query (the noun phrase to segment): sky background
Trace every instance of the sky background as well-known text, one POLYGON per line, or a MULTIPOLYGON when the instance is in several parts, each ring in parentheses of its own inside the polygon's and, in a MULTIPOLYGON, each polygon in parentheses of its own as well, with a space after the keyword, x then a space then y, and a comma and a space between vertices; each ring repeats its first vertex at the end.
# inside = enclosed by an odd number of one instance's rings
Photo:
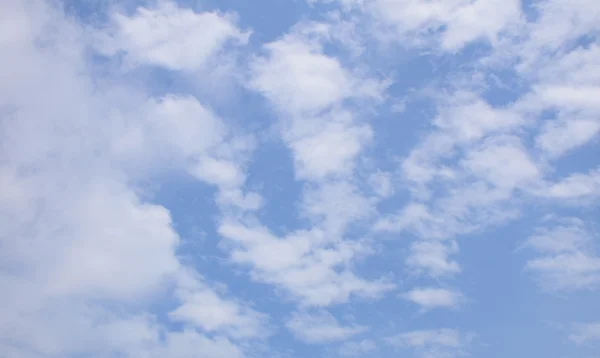
POLYGON ((132 1, 18 0, 0 3, 0 358, 117 357, 154 358, 329 357, 502 358, 509 357, 600 358, 600 2, 593 0, 233 0, 132 1))

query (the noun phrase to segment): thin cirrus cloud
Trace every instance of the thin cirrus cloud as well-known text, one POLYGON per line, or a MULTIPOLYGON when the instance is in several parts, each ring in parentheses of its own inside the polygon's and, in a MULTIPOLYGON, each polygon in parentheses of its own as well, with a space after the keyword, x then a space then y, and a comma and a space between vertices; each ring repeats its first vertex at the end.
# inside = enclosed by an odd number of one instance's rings
POLYGON ((0 355, 7 358, 102 357, 188 357, 405 356, 425 358, 533 356, 591 356, 599 340, 595 297, 600 286, 598 233, 600 94, 599 50, 600 4, 591 0, 448 0, 312 0, 290 4, 223 4, 212 1, 93 2, 90 6, 67 1, 4 1, 0 6, 0 191, 0 291, 0 355), (511 327, 527 329, 527 339, 511 327), (552 327, 570 327, 567 334, 552 327))
POLYGON ((423 310, 430 310, 436 308, 455 308, 463 302, 464 298, 461 293, 451 290, 442 288, 422 287, 417 287, 408 292, 402 294, 401 297, 422 307, 423 310))
POLYGON ((319 312, 295 312, 292 316, 286 323, 287 328, 299 339, 307 343, 311 344, 345 340, 353 336, 364 332, 367 327, 356 325, 341 326, 332 314, 324 311, 319 312))

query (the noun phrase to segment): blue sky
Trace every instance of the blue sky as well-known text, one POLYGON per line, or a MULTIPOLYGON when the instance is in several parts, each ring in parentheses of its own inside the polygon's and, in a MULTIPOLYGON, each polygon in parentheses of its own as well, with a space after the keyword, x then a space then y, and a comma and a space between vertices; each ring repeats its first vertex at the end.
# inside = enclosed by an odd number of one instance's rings
POLYGON ((100 1, 21 0, 0 2, 0 283, 0 358, 109 357, 239 358, 244 357, 405 357, 409 358, 504 357, 598 358, 600 347, 600 148, 600 3, 593 0, 263 0, 100 1))

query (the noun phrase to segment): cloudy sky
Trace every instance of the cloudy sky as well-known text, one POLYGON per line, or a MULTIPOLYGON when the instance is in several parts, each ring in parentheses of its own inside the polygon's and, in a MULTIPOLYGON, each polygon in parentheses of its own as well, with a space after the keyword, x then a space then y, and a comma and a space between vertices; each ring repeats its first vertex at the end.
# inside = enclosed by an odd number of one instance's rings
POLYGON ((0 1, 0 358, 80 358, 405 357, 410 358, 505 357, 598 358, 600 341, 600 2, 596 0, 29 0, 0 1))

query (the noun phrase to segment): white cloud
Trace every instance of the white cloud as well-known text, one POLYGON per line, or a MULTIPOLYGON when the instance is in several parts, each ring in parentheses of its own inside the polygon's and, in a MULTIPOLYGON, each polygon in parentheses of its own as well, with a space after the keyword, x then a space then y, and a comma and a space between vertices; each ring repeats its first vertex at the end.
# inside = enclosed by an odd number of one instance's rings
POLYGON ((532 271, 541 275, 542 283, 544 287, 550 290, 557 290, 587 288, 597 286, 600 281, 600 258, 596 256, 591 256, 580 251, 572 253, 563 253, 552 256, 545 256, 540 258, 532 259, 527 262, 527 269, 532 271))
POLYGON ((383 171, 378 171, 369 175, 368 182, 372 189, 379 197, 384 198, 389 197, 394 194, 394 190, 393 179, 391 173, 381 172, 383 171))
POLYGON ((250 337, 259 336, 264 333, 260 331, 264 328, 260 322, 261 317, 253 312, 243 313, 241 306, 229 301, 225 301, 219 297, 212 291, 205 291, 192 294, 184 298, 184 303, 168 315, 175 321, 180 321, 193 324, 208 332, 219 331, 229 332, 234 337, 250 337))
POLYGON ((536 233, 528 238, 524 246, 532 248, 542 253, 556 254, 562 252, 572 252, 577 251, 589 241, 589 236, 585 229, 584 224, 581 220, 575 219, 567 220, 565 224, 555 227, 538 229, 536 233))
MULTIPOLYGON (((166 345, 157 350, 158 354, 152 352, 148 354, 151 357, 163 357, 167 356, 175 358, 193 358, 198 357, 199 352, 206 357, 233 358, 240 358, 245 356, 240 348, 225 338, 219 337, 212 339, 200 335, 194 331, 187 331, 169 333, 166 338, 166 345)), ((130 353, 132 357, 140 353, 139 351, 130 353)))
POLYGON ((426 188, 433 180, 453 182, 463 179, 465 172, 446 163, 467 155, 476 150, 481 141, 490 143, 518 130, 527 122, 524 117, 513 108, 494 108, 476 94, 468 91, 459 90, 449 96, 445 94, 435 98, 438 102, 438 114, 433 120, 434 130, 421 140, 402 161, 401 168, 403 176, 414 186, 414 194, 427 197, 430 193, 426 188))
POLYGON ((274 236, 267 230, 261 227, 249 227, 233 222, 223 222, 219 228, 219 233, 226 241, 230 254, 231 260, 239 264, 249 265, 254 279, 281 287, 291 294, 294 299, 307 306, 326 306, 337 303, 347 302, 351 295, 370 298, 378 297, 395 286, 382 281, 367 281, 357 276, 346 266, 358 254, 365 250, 359 243, 332 241, 327 239, 322 231, 315 229, 311 231, 298 231, 281 238, 274 236))
POLYGON ((596 85, 600 80, 600 70, 594 65, 600 58, 600 47, 596 44, 592 44, 586 48, 577 48, 569 52, 564 53, 559 57, 547 62, 537 71, 536 75, 542 82, 549 83, 567 83, 573 85, 596 85))
POLYGON ((400 168, 403 178, 409 183, 412 196, 414 201, 396 214, 382 218, 376 228, 395 231, 411 231, 421 237, 444 239, 479 230, 487 226, 504 222, 518 215, 518 210, 508 204, 514 190, 539 186, 543 171, 530 156, 517 134, 528 121, 515 107, 495 108, 474 93, 457 89, 454 94, 436 97, 439 114, 433 119, 434 129, 419 142, 402 161, 400 168))
POLYGON ((459 92, 446 101, 441 109, 441 114, 436 117, 434 121, 435 126, 441 130, 448 133, 456 142, 472 142, 486 137, 491 134, 500 133, 514 129, 524 124, 524 120, 519 114, 507 108, 495 108, 491 106, 481 98, 472 93, 466 92, 465 93, 459 92))
POLYGON ((525 149, 522 145, 520 139, 513 137, 497 137, 485 141, 482 146, 470 152, 461 164, 467 170, 474 175, 500 188, 517 188, 536 182, 540 176, 540 171, 537 166, 530 158, 525 149))
POLYGON ((221 120, 199 103, 197 99, 190 96, 175 97, 171 95, 158 100, 150 100, 144 114, 156 137, 166 140, 172 146, 176 146, 176 150, 180 155, 189 156, 196 155, 218 144, 227 132, 221 120))
POLYGON ((43 357, 88 356, 100 357, 107 356, 140 357, 158 358, 166 356, 180 358, 198 357, 198 352, 202 352, 202 357, 242 358, 243 353, 234 343, 223 337, 209 338, 193 330, 185 330, 181 332, 166 331, 151 315, 116 316, 113 312, 100 310, 80 305, 76 302, 66 302, 64 307, 46 307, 41 311, 36 311, 37 316, 22 317, 18 322, 9 322, 2 331, 3 338, 0 348, 7 357, 39 358, 43 357), (21 330, 17 327, 28 327, 21 330))
MULTIPOLYGON (((475 230, 472 226, 458 222, 451 209, 437 213, 430 213, 427 207, 421 204, 411 204, 398 214, 383 218, 376 222, 374 227, 375 231, 384 231, 401 232, 406 231, 413 232, 422 239, 411 243, 408 257, 406 259, 406 264, 413 273, 427 275, 434 278, 449 277, 461 272, 460 265, 449 257, 459 251, 458 243, 452 238, 458 234, 475 230)), ((457 205, 460 209, 464 205, 459 202, 457 205)))
MULTIPOLYGON (((383 32, 382 28, 391 27, 395 33, 394 40, 405 46, 417 46, 438 45, 444 50, 454 52, 460 50, 471 42, 482 40, 495 44, 503 33, 510 30, 521 22, 521 9, 519 0, 504 1, 500 0, 437 0, 424 2, 416 0, 377 0, 373 1, 351 0, 337 0, 346 7, 361 9, 368 16, 364 19, 383 26, 372 26, 375 33, 381 37, 383 32)), ((324 2, 331 2, 331 0, 320 0, 324 2)))
POLYGON ((339 351, 340 355, 345 356, 363 356, 377 350, 377 345, 375 341, 369 339, 365 339, 360 341, 351 341, 345 342, 340 346, 339 351))
POLYGON ((546 54, 540 50, 556 50, 561 48, 569 42, 587 34, 597 33, 600 28, 598 21, 600 18, 600 7, 597 2, 590 0, 577 0, 573 1, 555 0, 550 0, 539 3, 538 7, 539 17, 534 23, 530 23, 527 29, 529 33, 529 46, 533 49, 537 49, 541 52, 533 52, 532 55, 542 56, 546 54))
POLYGON ((569 339, 577 344, 582 344, 587 343, 593 341, 600 341, 600 322, 595 322, 591 323, 577 323, 573 325, 573 333, 569 335, 569 339))
MULTIPOLYGON (((503 107, 489 105, 477 92, 486 90, 479 82, 480 73, 467 71, 469 80, 464 83, 451 83, 452 91, 448 94, 445 88, 431 97, 435 100, 438 113, 432 122, 434 129, 420 141, 403 161, 400 168, 403 177, 410 185, 413 202, 396 214, 383 217, 376 225, 375 229, 399 232, 409 231, 425 238, 451 238, 519 217, 519 201, 515 195, 516 190, 556 199, 588 199, 594 197, 596 191, 594 170, 587 174, 572 174, 557 183, 546 183, 543 178, 549 166, 536 157, 523 138, 526 128, 539 125, 535 120, 547 110, 556 110, 558 120, 546 123, 537 139, 538 147, 550 154, 559 157, 591 141, 596 135, 596 88, 594 67, 597 50, 594 45, 548 53, 540 49, 555 46, 562 46, 575 37, 583 35, 598 26, 590 20, 596 17, 598 5, 583 1, 577 10, 560 1, 545 1, 535 8, 541 13, 538 22, 524 23, 517 2, 499 2, 489 1, 428 3, 391 1, 370 4, 373 8, 383 4, 390 9, 396 6, 409 7, 407 11, 380 13, 407 29, 427 28, 436 30, 423 35, 442 43, 448 34, 461 20, 449 21, 443 29, 444 17, 452 18, 454 13, 477 14, 485 8, 494 12, 507 10, 507 19, 496 34, 506 31, 520 35, 514 38, 509 36, 493 44, 492 56, 517 56, 519 75, 532 82, 532 92, 503 107), (538 37, 549 33, 544 26, 555 26, 555 22, 564 25, 553 39, 538 37), (419 15, 403 20, 412 9, 420 9, 419 15), (588 68, 591 77, 587 77, 583 71, 588 68), (586 19, 580 26, 575 19, 586 19)), ((426 39, 418 38, 422 44, 432 44, 426 39)), ((366 8, 367 2, 352 2, 366 8)), ((474 39, 464 38, 463 45, 474 39)), ((470 35, 481 36, 476 30, 470 35)))
POLYGON ((591 119, 570 119, 572 120, 554 121, 546 123, 543 127, 541 132, 536 139, 536 145, 546 152, 552 157, 558 157, 589 142, 593 138, 600 132, 600 121, 591 119))
MULTIPOLYGON (((168 212, 162 207, 140 203, 124 186, 105 180, 98 180, 77 188, 79 192, 71 185, 68 194, 76 197, 66 201, 51 200, 47 202, 65 206, 63 210, 70 211, 57 215, 47 214, 41 217, 48 223, 38 222, 35 227, 39 230, 37 234, 38 250, 45 248, 45 252, 32 253, 28 251, 27 255, 39 254, 63 257, 59 262, 43 261, 35 264, 40 269, 45 269, 48 276, 48 290, 53 294, 75 294, 88 291, 91 296, 121 299, 135 299, 138 294, 161 284, 161 280, 177 272, 179 264, 173 253, 180 239, 171 227, 171 222, 168 212), (54 227, 61 227, 64 234, 53 238, 54 227)), ((34 257, 24 258, 24 262, 28 262, 34 257)))
MULTIPOLYGON (((521 13, 519 1, 485 0, 338 0, 348 12, 334 10, 322 18, 330 23, 302 21, 286 34, 261 47, 262 53, 248 58, 247 89, 262 95, 278 116, 275 125, 294 162, 295 178, 302 187, 299 201, 290 204, 298 210, 298 220, 284 229, 260 216, 264 198, 245 188, 250 157, 257 144, 251 135, 241 136, 203 100, 181 92, 154 97, 136 85, 137 76, 155 73, 156 68, 127 72, 127 83, 117 78, 122 72, 144 66, 163 67, 162 75, 182 70, 193 87, 234 64, 229 48, 247 43, 249 33, 239 29, 235 15, 186 9, 166 0, 128 13, 111 13, 106 28, 85 29, 43 0, 0 4, 0 53, 0 89, 0 285, 1 289, 0 350, 10 357, 120 356, 127 357, 241 357, 269 332, 271 318, 253 309, 251 303, 235 298, 187 265, 168 209, 150 202, 144 184, 172 169, 216 187, 220 243, 232 263, 244 267, 253 281, 269 284, 299 306, 285 326, 307 344, 347 340, 368 330, 364 325, 345 323, 319 307, 348 303, 356 298, 377 299, 396 287, 384 279, 366 278, 356 261, 372 253, 373 235, 385 230, 418 237, 407 246, 407 271, 441 281, 461 272, 456 237, 518 217, 520 203, 541 198, 551 203, 587 204, 600 195, 599 169, 571 173, 555 170, 553 161, 595 141, 599 130, 598 46, 576 44, 577 37, 598 35, 600 8, 594 0, 547 0, 536 4, 539 17, 527 23, 521 13), (379 59, 367 42, 390 35, 404 47, 456 52, 477 41, 487 41, 491 59, 505 59, 529 93, 521 96, 518 89, 504 88, 520 97, 512 105, 498 106, 486 101, 485 74, 472 72, 471 66, 458 66, 467 73, 440 79, 445 90, 432 95, 437 111, 431 130, 402 160, 397 172, 374 168, 384 161, 375 142, 379 126, 368 122, 373 105, 387 98, 379 59), (408 204, 395 214, 382 213, 394 203, 378 203, 405 188, 409 193, 408 204), (90 51, 101 51, 111 62, 90 62, 90 51), (171 331, 166 321, 182 324, 183 331, 171 331), (540 121, 548 111, 556 114, 552 121, 540 121), (562 179, 548 180, 549 172, 562 179), (123 60, 125 68, 111 67, 123 60)), ((537 253, 525 265, 547 289, 592 289, 600 283, 600 259, 594 250, 595 236, 588 225, 574 219, 538 230, 523 246, 537 253)), ((450 329, 405 332, 386 341, 427 358, 453 357, 465 353, 473 336, 450 329)), ((460 292, 444 288, 417 287, 400 295, 425 310, 459 306, 464 299, 460 292)), ((371 354, 378 348, 372 338, 334 346, 342 354, 371 354)), ((598 339, 597 323, 576 325, 570 339, 578 344, 598 339)), ((391 102, 407 104, 403 115, 410 115, 412 103, 392 97, 391 102)), ((492 62, 476 62, 477 71, 485 71, 492 62)))
POLYGON ((365 125, 355 126, 350 124, 336 123, 331 123, 322 125, 315 133, 291 141, 290 146, 294 153, 297 177, 303 179, 312 179, 317 180, 326 178, 333 175, 349 175, 354 168, 354 160, 361 151, 365 144, 369 142, 372 136, 371 128, 365 125))
POLYGON ((121 51, 125 52, 128 66, 135 67, 140 64, 160 66, 175 70, 192 71, 200 69, 229 42, 243 44, 247 41, 248 35, 237 28, 233 15, 213 12, 195 12, 190 9, 179 7, 176 3, 169 1, 159 1, 154 8, 139 7, 134 14, 130 16, 119 13, 112 14, 112 25, 110 36, 102 32, 99 37, 98 49, 108 55, 115 55, 121 51))
POLYGON ((226 337, 252 336, 262 323, 254 321, 256 313, 219 294, 197 278, 195 282, 202 287, 203 298, 217 312, 225 312, 218 318, 190 314, 203 331, 170 332, 151 312, 144 312, 157 300, 168 299, 181 304, 178 317, 192 312, 191 305, 203 302, 196 292, 182 302, 172 295, 172 288, 181 288, 181 279, 188 270, 176 253, 180 240, 172 225, 170 214, 164 207, 148 202, 140 182, 149 174, 175 168, 185 170, 195 156, 214 155, 227 132, 223 122, 191 96, 166 96, 161 99, 150 98, 141 90, 122 83, 109 76, 101 79, 88 69, 85 54, 88 33, 46 1, 1 3, 0 20, 7 26, 0 39, 0 51, 12 54, 0 60, 2 124, 0 135, 3 149, 0 153, 0 239, 2 243, 0 282, 3 293, 0 303, 7 314, 0 317, 0 350, 14 357, 106 356, 197 357, 199 349, 205 357, 241 357, 241 350, 226 337), (17 19, 18 23, 4 22, 4 16, 17 19), (210 330, 212 338, 204 336, 210 330))
MULTIPOLYGON (((454 187, 442 192, 438 192, 431 201, 423 203, 415 202, 410 203, 397 213, 383 216, 374 225, 375 231, 409 232, 423 239, 429 239, 443 240, 482 230, 488 226, 504 223, 518 216, 520 211, 510 200, 513 190, 509 186, 495 188, 481 179, 470 180, 464 171, 460 176, 465 180, 452 180, 448 183, 454 187)), ((416 192, 415 197, 420 200, 422 192, 416 192)))
POLYGON ((438 345, 453 348, 458 348, 461 344, 460 332, 452 329, 441 329, 439 330, 432 330, 414 331, 400 334, 396 336, 388 338, 389 343, 399 346, 404 346, 418 348, 430 345, 438 345))
POLYGON ((548 84, 535 87, 534 90, 540 101, 549 108, 559 108, 562 110, 583 110, 596 112, 600 111, 600 106, 597 102, 596 99, 600 93, 600 87, 595 85, 575 85, 575 86, 564 84, 548 84))
POLYGON ((333 315, 326 311, 319 311, 315 312, 295 312, 286 323, 286 327, 290 330, 295 337, 309 344, 315 344, 332 342, 345 340, 353 336, 366 331, 366 327, 356 325, 344 326, 340 325, 333 315))
POLYGON ((550 198, 563 199, 580 199, 593 198, 600 195, 600 170, 596 169, 586 173, 574 173, 565 178, 553 183, 548 184, 548 186, 536 194, 550 198))
POLYGON ((527 239, 524 247, 529 247, 539 252, 540 256, 527 261, 526 269, 538 275, 541 283, 544 288, 552 291, 556 290, 581 289, 596 287, 600 282, 600 259, 594 251, 591 243, 593 239, 584 222, 578 219, 563 219, 557 223, 537 230, 536 234, 527 239))
POLYGON ((273 107, 278 118, 277 127, 283 141, 293 154, 295 179, 307 182, 303 189, 299 212, 300 219, 308 219, 309 229, 292 231, 287 234, 275 236, 268 229, 258 224, 248 225, 226 218, 218 230, 225 239, 232 260, 239 264, 249 265, 254 279, 281 287, 304 306, 324 306, 346 302, 353 296, 376 298, 394 286, 381 280, 371 282, 358 277, 350 267, 355 258, 371 251, 364 241, 353 241, 345 237, 350 226, 370 217, 374 212, 374 200, 363 194, 358 178, 354 175, 361 153, 372 138, 372 128, 360 120, 360 112, 354 102, 379 100, 384 86, 381 82, 367 76, 363 73, 343 66, 339 59, 326 53, 325 48, 328 40, 327 23, 301 22, 291 29, 289 33, 263 46, 264 54, 254 59, 250 66, 249 87, 264 96, 273 107), (282 254, 272 258, 273 249, 282 254))
POLYGON ((401 295, 405 299, 410 301, 422 307, 423 310, 428 310, 436 308, 454 308, 460 305, 464 301, 464 296, 459 292, 443 288, 421 287, 412 289, 412 290, 401 295))
POLYGON ((323 230, 330 240, 334 241, 336 238, 343 237, 349 227, 367 219, 371 216, 376 213, 373 199, 364 195, 361 191, 359 187, 348 182, 341 181, 325 182, 319 185, 306 185, 300 208, 300 212, 303 217, 309 218, 323 230))
POLYGON ((298 25, 290 33, 275 41, 264 46, 268 55, 256 59, 251 65, 251 77, 249 85, 269 100, 280 115, 282 137, 293 153, 297 178, 318 181, 333 176, 349 176, 354 168, 354 161, 365 145, 371 141, 372 131, 369 125, 358 123, 356 114, 343 107, 343 102, 351 99, 379 97, 382 87, 376 80, 359 76, 344 68, 337 58, 325 55, 320 33, 315 37, 310 34, 318 24, 308 26, 298 25))
POLYGON ((458 244, 454 241, 450 241, 446 243, 439 241, 417 241, 411 245, 410 254, 406 261, 407 266, 419 273, 424 273, 434 278, 446 276, 451 276, 457 273, 461 272, 461 268, 456 261, 450 260, 448 256, 458 252, 458 244))
POLYGON ((480 0, 472 2, 463 2, 465 5, 457 9, 455 13, 451 14, 447 25, 447 29, 442 38, 442 48, 449 50, 457 50, 471 42, 476 40, 483 39, 494 45, 499 39, 503 32, 511 30, 511 27, 519 24, 522 16, 521 9, 521 2, 518 0, 480 0))
MULTIPOLYGON (((113 136, 107 144, 111 152, 112 160, 134 175, 145 175, 157 168, 162 168, 166 166, 176 166, 180 167, 189 166, 190 158, 204 158, 222 144, 229 134, 224 122, 192 96, 182 96, 168 95, 158 99, 152 98, 146 100, 136 101, 137 107, 128 104, 121 112, 114 110, 112 116, 100 133, 113 136)), ((227 174, 225 168, 219 168, 223 176, 227 174)), ((212 170, 211 175, 216 175, 212 170)))
POLYGON ((235 187, 241 185, 245 179, 242 172, 231 162, 210 157, 204 157, 199 159, 198 163, 194 166, 193 171, 194 175, 210 183, 227 187, 235 187))
POLYGON ((398 348, 414 350, 419 356, 425 358, 432 358, 436 357, 447 358, 454 357, 462 355, 475 337, 471 334, 464 334, 455 329, 440 329, 438 330, 421 330, 402 333, 395 336, 386 338, 388 343, 398 348))
POLYGON ((207 332, 224 334, 236 338, 242 338, 263 337, 269 334, 265 327, 269 317, 250 309, 247 304, 225 299, 214 290, 201 283, 198 278, 188 274, 182 278, 176 294, 181 303, 176 309, 170 312, 169 316, 172 320, 182 322, 198 327, 207 332))
POLYGON ((294 34, 290 34, 272 43, 264 45, 269 57, 257 59, 252 65, 252 77, 250 85, 272 101, 278 109, 287 113, 319 112, 327 109, 334 104, 351 95, 352 91, 351 75, 343 68, 337 59, 323 55, 320 42, 310 42, 294 34))

